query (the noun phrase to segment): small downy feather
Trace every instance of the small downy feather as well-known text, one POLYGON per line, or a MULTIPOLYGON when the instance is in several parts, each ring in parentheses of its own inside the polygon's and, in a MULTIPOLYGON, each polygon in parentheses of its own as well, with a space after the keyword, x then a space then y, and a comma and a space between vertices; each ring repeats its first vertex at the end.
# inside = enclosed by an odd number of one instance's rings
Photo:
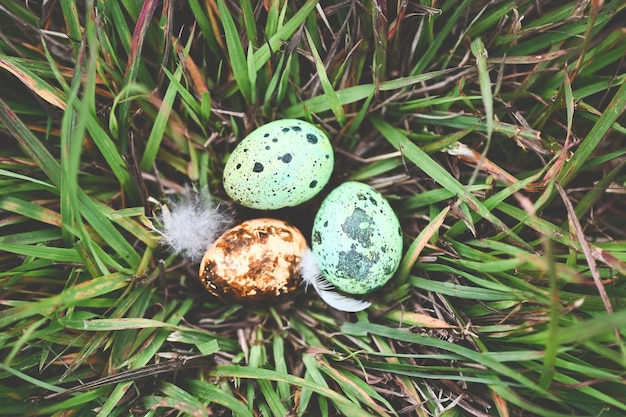
POLYGON ((158 219, 160 224, 155 230, 162 236, 162 243, 176 253, 181 254, 189 258, 194 262, 199 262, 206 251, 220 235, 224 231, 232 224, 232 219, 229 215, 219 208, 206 188, 199 191, 188 190, 186 195, 176 200, 169 201, 169 205, 163 205, 158 219))
POLYGON ((345 296, 339 293, 334 289, 333 285, 324 278, 317 264, 317 260, 315 254, 308 248, 303 254, 299 266, 300 273, 307 290, 311 285, 319 295, 322 300, 332 307, 338 310, 348 312, 356 312, 364 310, 372 305, 370 302, 356 299, 345 296))

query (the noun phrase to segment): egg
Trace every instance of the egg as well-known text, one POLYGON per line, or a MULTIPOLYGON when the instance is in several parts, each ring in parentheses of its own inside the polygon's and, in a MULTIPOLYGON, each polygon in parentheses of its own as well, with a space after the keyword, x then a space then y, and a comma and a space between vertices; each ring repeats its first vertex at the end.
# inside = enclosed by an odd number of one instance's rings
POLYGON ((199 273, 201 281, 207 290, 214 295, 227 300, 253 302, 268 300, 295 291, 299 283, 299 265, 301 257, 307 248, 307 241, 298 229, 281 220, 266 218, 259 218, 246 221, 224 232, 205 253, 201 262, 199 273))
POLYGON ((334 164, 333 150, 330 141, 324 132, 312 124, 297 119, 285 119, 268 123, 253 131, 236 146, 225 165, 223 175, 223 183, 226 193, 237 203, 250 208, 268 210, 272 210, 299 205, 309 200, 321 191, 331 176, 334 164))
POLYGON ((351 294, 364 294, 369 293, 383 286, 394 274, 400 263, 403 245, 402 232, 398 218, 386 199, 376 190, 364 183, 349 181, 338 186, 324 199, 315 217, 312 230, 312 250, 316 257, 318 265, 324 277, 339 290, 351 294))

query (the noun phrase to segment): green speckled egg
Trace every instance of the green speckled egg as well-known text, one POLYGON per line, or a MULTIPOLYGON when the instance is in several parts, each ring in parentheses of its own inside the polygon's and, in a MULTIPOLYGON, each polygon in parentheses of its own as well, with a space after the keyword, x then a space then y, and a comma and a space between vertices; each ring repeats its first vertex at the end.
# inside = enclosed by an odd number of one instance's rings
POLYGON ((299 205, 315 196, 327 183, 332 173, 334 162, 332 145, 323 131, 309 123, 294 118, 274 121, 262 126, 252 132, 235 147, 224 168, 223 183, 226 193, 237 203, 250 208, 259 209, 277 209, 299 205))
POLYGON ((366 294, 383 286, 394 274, 400 263, 403 245, 401 228, 397 217, 387 200, 377 191, 367 184, 351 181, 342 184, 333 190, 324 200, 315 217, 312 232, 312 250, 316 256, 318 265, 324 277, 338 289, 348 294, 366 294))

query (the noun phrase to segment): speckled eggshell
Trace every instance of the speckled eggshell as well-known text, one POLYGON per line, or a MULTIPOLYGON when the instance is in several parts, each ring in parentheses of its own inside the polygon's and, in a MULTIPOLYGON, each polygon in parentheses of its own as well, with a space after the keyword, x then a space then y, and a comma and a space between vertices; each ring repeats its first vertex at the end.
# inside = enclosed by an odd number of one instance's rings
POLYGON ((333 190, 323 201, 315 217, 312 232, 312 249, 324 277, 338 289, 348 294, 366 294, 383 286, 394 274, 400 263, 403 245, 401 228, 397 217, 386 199, 377 191, 367 184, 351 181, 342 184, 333 190))
POLYGON ((223 299, 240 302, 255 302, 273 299, 281 295, 291 293, 297 289, 299 280, 299 265, 301 256, 307 247, 306 239, 298 229, 281 220, 261 218, 246 221, 228 230, 220 236, 206 252, 202 260, 199 273, 201 281, 209 292, 223 299))
POLYGON ((268 123, 253 131, 236 146, 226 163, 223 175, 223 183, 226 193, 237 203, 250 208, 259 209, 277 209, 299 205, 315 196, 327 183, 332 173, 334 162, 332 145, 324 132, 313 125, 304 121, 293 119, 285 119, 268 123))

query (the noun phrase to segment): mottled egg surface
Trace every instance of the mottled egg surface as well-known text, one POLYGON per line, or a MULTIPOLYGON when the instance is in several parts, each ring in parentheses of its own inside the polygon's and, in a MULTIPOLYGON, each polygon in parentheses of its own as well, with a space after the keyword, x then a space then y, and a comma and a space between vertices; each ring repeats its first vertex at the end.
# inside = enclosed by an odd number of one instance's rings
POLYGON ((262 218, 246 221, 228 230, 220 236, 206 252, 202 260, 199 273, 201 281, 209 292, 221 298, 233 301, 255 302, 273 299, 278 296, 295 291, 298 287, 299 277, 298 267, 301 256, 307 247, 306 239, 298 229, 281 220, 262 218))
POLYGON ((334 162, 332 145, 323 131, 309 123, 294 119, 283 119, 265 124, 252 132, 236 146, 226 163, 223 175, 223 182, 226 193, 237 203, 250 208, 259 209, 277 209, 299 205, 315 196, 327 183, 332 173, 334 162))
POLYGON ((366 294, 383 286, 394 274, 400 263, 403 245, 401 228, 397 217, 386 199, 376 190, 364 183, 351 181, 342 184, 333 190, 323 201, 315 217, 312 232, 312 251, 316 255, 319 268, 326 279, 341 291, 352 294, 366 294))

